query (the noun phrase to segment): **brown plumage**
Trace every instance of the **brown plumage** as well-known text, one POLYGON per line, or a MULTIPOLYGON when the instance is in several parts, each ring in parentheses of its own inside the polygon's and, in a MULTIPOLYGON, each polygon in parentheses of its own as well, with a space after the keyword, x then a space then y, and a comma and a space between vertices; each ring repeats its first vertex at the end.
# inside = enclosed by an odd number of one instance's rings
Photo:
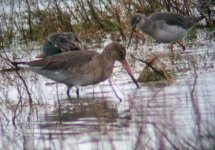
MULTIPOLYGON (((109 78, 111 75, 115 61, 120 61, 136 85, 139 87, 131 72, 129 67, 125 58, 126 54, 125 47, 120 44, 116 42, 112 42, 106 46, 101 54, 94 51, 73 51, 59 54, 38 60, 26 62, 15 62, 15 64, 23 64, 27 65, 35 72, 55 81, 66 84, 68 87, 67 94, 70 98, 69 92, 71 87, 75 86, 76 87, 80 86, 84 86, 96 84, 105 80, 109 78)), ((79 93, 77 89, 77 97, 79 97, 79 93)))
POLYGON ((81 41, 78 36, 71 32, 62 32, 58 33, 54 33, 50 34, 46 40, 43 45, 42 52, 42 54, 40 54, 37 56, 35 57, 39 58, 43 58, 49 56, 55 55, 64 52, 73 51, 84 50, 83 43, 82 45, 81 41))

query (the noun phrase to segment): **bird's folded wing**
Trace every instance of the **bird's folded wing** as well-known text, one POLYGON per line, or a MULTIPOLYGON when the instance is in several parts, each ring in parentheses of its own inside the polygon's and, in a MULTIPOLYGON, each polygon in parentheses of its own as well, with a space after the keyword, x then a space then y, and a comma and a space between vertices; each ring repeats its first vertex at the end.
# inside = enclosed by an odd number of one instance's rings
POLYGON ((83 48, 79 47, 78 43, 80 43, 81 45, 81 43, 77 36, 73 34, 72 35, 68 34, 67 35, 61 34, 60 33, 57 39, 55 39, 54 44, 58 46, 57 47, 61 49, 61 51, 65 52, 67 51, 76 50, 80 50, 83 48))
POLYGON ((48 70, 65 70, 65 69, 78 67, 85 64, 90 62, 93 58, 99 55, 97 52, 91 51, 84 52, 84 53, 80 51, 75 51, 71 52, 66 52, 56 55, 48 57, 44 59, 27 62, 25 63, 32 67, 40 67, 41 69, 48 70))
POLYGON ((187 25, 187 21, 185 17, 182 15, 174 13, 167 13, 163 12, 165 13, 155 13, 150 16, 150 19, 156 21, 162 20, 166 22, 166 24, 170 25, 174 25, 185 28, 190 28, 187 25))

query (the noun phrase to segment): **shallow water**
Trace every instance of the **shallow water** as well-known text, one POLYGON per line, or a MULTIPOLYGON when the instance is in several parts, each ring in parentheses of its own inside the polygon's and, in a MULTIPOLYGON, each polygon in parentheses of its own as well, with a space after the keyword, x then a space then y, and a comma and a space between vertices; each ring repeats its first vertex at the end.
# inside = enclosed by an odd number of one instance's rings
MULTIPOLYGON (((116 62, 111 81, 113 86, 118 96, 122 99, 121 103, 114 93, 108 81, 92 86, 82 87, 80 93, 81 98, 76 100, 75 88, 71 92, 73 99, 72 103, 67 99, 66 90, 66 86, 51 81, 33 73, 29 69, 19 71, 22 77, 25 79, 33 101, 32 107, 30 107, 27 93, 22 81, 19 78, 15 72, 11 72, 1 73, 0 80, 0 149, 64 149, 99 150, 104 149, 129 150, 134 149, 138 150, 147 149, 215 149, 215 85, 215 73, 213 57, 215 51, 214 40, 204 41, 199 40, 191 46, 183 53, 179 50, 175 53, 180 53, 183 59, 176 63, 182 68, 189 68, 185 71, 177 72, 175 81, 171 83, 159 82, 140 83, 140 89, 137 89, 120 65, 116 62), (190 59, 195 60, 195 65, 190 63, 190 59)), ((143 53, 152 48, 156 51, 161 48, 165 49, 165 46, 147 45, 142 46, 138 46, 138 51, 130 49, 130 53, 132 53, 144 59, 143 53)), ((128 51, 128 59, 136 78, 145 65, 131 59, 128 51)))

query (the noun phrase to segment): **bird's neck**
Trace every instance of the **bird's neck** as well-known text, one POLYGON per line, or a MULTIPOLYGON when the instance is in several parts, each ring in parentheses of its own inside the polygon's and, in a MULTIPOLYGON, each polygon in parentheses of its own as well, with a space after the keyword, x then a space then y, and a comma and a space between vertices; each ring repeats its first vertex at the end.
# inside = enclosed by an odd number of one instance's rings
POLYGON ((103 52, 102 55, 102 67, 103 65, 102 69, 103 67, 102 71, 103 69, 102 74, 102 81, 106 80, 108 78, 111 76, 114 65, 115 60, 111 57, 111 53, 103 52))
POLYGON ((110 50, 105 50, 105 52, 104 50, 102 54, 103 60, 104 62, 111 66, 113 66, 115 61, 113 58, 112 54, 110 50))

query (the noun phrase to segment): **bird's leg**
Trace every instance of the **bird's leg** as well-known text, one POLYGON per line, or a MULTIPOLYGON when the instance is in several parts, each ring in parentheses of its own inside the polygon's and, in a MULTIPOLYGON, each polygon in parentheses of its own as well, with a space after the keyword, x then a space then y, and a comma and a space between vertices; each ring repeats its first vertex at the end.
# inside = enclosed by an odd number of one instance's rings
POLYGON ((186 46, 184 45, 182 41, 178 41, 175 43, 177 43, 182 47, 183 51, 186 50, 186 46))
POLYGON ((170 59, 172 63, 172 65, 175 65, 174 61, 175 55, 174 57, 174 52, 173 47, 174 49, 173 44, 172 42, 170 45, 170 48, 172 56, 170 56, 170 59))
POLYGON ((80 88, 76 87, 76 91, 77 99, 79 99, 79 89, 80 88))
POLYGON ((172 58, 174 58, 174 47, 172 42, 170 45, 171 55, 172 53, 172 58))
POLYGON ((71 101, 70 91, 71 87, 72 86, 68 86, 67 93, 68 99, 71 101))

